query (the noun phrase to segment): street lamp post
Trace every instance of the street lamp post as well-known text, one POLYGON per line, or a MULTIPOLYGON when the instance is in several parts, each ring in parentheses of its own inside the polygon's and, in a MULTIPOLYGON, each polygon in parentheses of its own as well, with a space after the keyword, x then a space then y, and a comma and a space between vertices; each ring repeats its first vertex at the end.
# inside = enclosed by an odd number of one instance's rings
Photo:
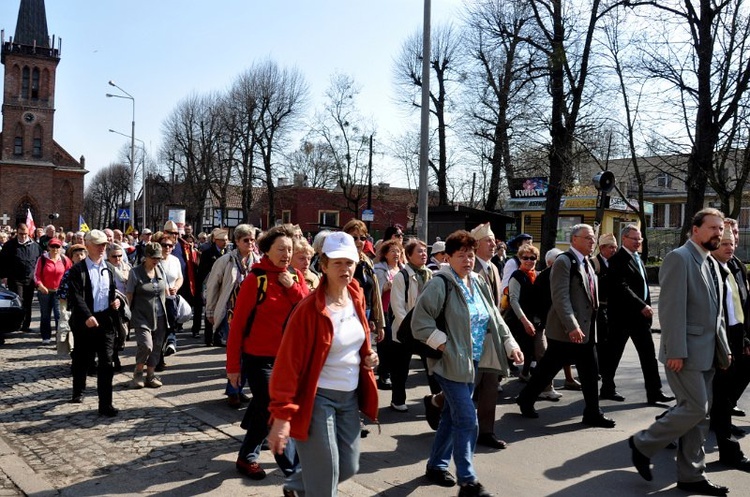
MULTIPOLYGON (((146 195, 147 182, 147 178, 145 150, 145 141, 135 138, 136 141, 140 142, 142 149, 142 173, 143 177, 142 182, 142 193, 143 197, 142 201, 143 221, 142 229, 147 226, 146 208, 147 204, 146 195)), ((108 131, 122 136, 130 138, 130 136, 120 132, 113 129, 109 129, 108 131)), ((135 217, 134 213, 133 215, 134 219, 135 217)))
POLYGON ((135 207, 135 159, 134 155, 135 145, 135 98, 111 80, 107 83, 119 90, 125 95, 113 94, 107 93, 106 96, 112 98, 121 98, 131 100, 132 104, 131 141, 131 151, 130 155, 131 177, 130 185, 131 189, 130 206, 130 218, 131 226, 134 227, 135 207))

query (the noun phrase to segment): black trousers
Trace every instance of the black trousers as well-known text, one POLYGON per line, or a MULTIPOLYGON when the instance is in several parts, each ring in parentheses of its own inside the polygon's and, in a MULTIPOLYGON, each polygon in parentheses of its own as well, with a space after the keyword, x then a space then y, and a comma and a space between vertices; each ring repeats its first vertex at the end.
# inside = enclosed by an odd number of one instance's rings
POLYGON ((24 317, 21 329, 25 331, 30 327, 32 307, 32 304, 34 296, 35 286, 33 281, 26 283, 21 282, 8 278, 8 289, 18 294, 21 299, 24 312, 24 317))
POLYGON ((112 385, 114 370, 113 357, 116 333, 108 310, 94 315, 99 323, 97 328, 73 328, 74 344, 72 355, 73 393, 74 397, 82 395, 86 386, 86 380, 89 367, 95 357, 98 357, 97 380, 97 390, 100 409, 112 406, 112 385))
POLYGON ((541 392, 547 387, 566 364, 575 364, 578 372, 585 404, 583 416, 600 416, 598 389, 598 374, 595 349, 593 340, 580 344, 555 340, 548 337, 548 346, 547 350, 532 373, 530 381, 521 392, 518 397, 519 404, 533 406, 541 392))
POLYGON ((599 363, 602 380, 602 393, 613 393, 616 389, 614 378, 623 354, 627 339, 631 339, 636 349, 644 378, 646 391, 649 398, 658 395, 662 389, 662 385, 659 375, 654 343, 650 326, 627 326, 627 323, 621 323, 609 322, 607 338, 600 351, 599 363))

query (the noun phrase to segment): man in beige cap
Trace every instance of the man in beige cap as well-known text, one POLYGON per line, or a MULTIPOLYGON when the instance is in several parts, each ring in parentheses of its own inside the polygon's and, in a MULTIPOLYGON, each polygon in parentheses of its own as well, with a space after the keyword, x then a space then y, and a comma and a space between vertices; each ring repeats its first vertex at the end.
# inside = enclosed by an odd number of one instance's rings
MULTIPOLYGON (((494 432, 495 414, 499 381, 499 371, 479 371, 476 376, 477 410, 479 429, 477 444, 495 449, 503 449, 507 447, 507 443, 497 438, 494 432)), ((495 253, 496 247, 496 239, 489 223, 483 223, 471 230, 471 235, 478 241, 474 268, 474 272, 478 273, 490 287, 495 306, 499 309, 501 290, 500 292, 501 277, 496 266, 490 262, 495 253)))
POLYGON ((607 355, 606 345, 608 334, 608 323, 609 275, 609 259, 618 251, 618 243, 613 233, 606 233, 599 236, 598 243, 598 252, 595 257, 590 258, 598 279, 598 287, 599 309, 597 317, 597 331, 596 342, 597 356, 601 369, 601 362, 607 355))
MULTIPOLYGON (((194 306, 193 322, 192 327, 192 335, 194 339, 200 335, 200 331, 203 318, 203 301, 202 292, 204 283, 208 278, 210 272, 218 258, 224 255, 228 238, 228 232, 220 228, 215 228, 212 232, 209 247, 204 250, 201 254, 196 277, 196 297, 193 302, 194 306)), ((205 323, 205 344, 210 345, 215 342, 213 334, 213 326, 209 323, 205 323)), ((221 346, 220 339, 218 343, 212 345, 221 346)))
POLYGON ((86 382, 87 370, 94 357, 98 356, 97 381, 97 389, 99 400, 98 414, 109 417, 117 416, 118 411, 112 404, 112 384, 114 368, 113 359, 115 339, 114 315, 119 307, 120 302, 115 296, 114 268, 103 259, 108 242, 106 234, 99 230, 93 230, 84 235, 88 252, 87 258, 77 263, 69 270, 68 281, 68 308, 71 312, 70 324, 75 340, 75 347, 72 354, 73 389, 71 403, 82 403, 86 382))

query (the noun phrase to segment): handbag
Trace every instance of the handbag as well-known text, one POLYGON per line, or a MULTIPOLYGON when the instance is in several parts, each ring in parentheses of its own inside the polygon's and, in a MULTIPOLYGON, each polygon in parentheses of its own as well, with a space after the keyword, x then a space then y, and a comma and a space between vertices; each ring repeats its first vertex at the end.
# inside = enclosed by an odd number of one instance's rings
POLYGON ((175 298, 176 315, 175 318, 178 324, 183 324, 189 321, 193 318, 193 310, 189 303, 181 295, 176 295, 175 298))

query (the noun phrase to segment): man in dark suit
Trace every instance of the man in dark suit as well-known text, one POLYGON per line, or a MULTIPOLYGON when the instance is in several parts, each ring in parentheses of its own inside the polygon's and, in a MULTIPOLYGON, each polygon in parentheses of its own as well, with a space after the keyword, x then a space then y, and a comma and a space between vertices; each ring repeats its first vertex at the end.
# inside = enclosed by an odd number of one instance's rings
MULTIPOLYGON (((193 339, 199 336, 201 325, 203 318, 203 290, 204 284, 207 279, 216 260, 224 254, 228 238, 228 234, 226 230, 215 228, 212 233, 210 246, 201 253, 196 278, 196 294, 193 303, 193 312, 192 333, 193 339)), ((217 345, 221 345, 221 339, 213 336, 213 326, 206 321, 205 328, 205 341, 206 345, 211 345, 213 341, 217 345)))
POLYGON ((609 259, 608 285, 610 294, 608 310, 609 324, 607 340, 603 342, 602 353, 599 358, 600 372, 602 377, 601 398, 621 402, 626 399, 617 392, 614 378, 628 339, 632 340, 637 352, 645 382, 648 404, 671 401, 675 398, 663 394, 651 329, 654 311, 651 306, 651 298, 645 268, 639 253, 643 239, 638 225, 628 224, 621 231, 621 249, 609 259))
POLYGON ((726 495, 728 488, 711 483, 705 476, 705 455, 704 444, 708 430, 714 365, 725 369, 730 365, 731 356, 726 336, 722 296, 724 290, 717 263, 708 255, 720 246, 724 227, 724 215, 716 209, 708 208, 697 212, 691 223, 691 237, 684 245, 667 254, 660 269, 659 278, 661 289, 659 308, 661 335, 659 359, 665 366, 667 380, 677 399, 677 404, 648 428, 637 433, 629 439, 633 464, 644 479, 651 481, 650 457, 678 438, 677 460, 677 488, 702 495, 726 495))
POLYGON ((598 387, 598 375, 594 345, 598 302, 596 276, 588 258, 593 252, 597 241, 592 227, 585 224, 572 226, 570 250, 556 259, 552 267, 550 278, 552 305, 549 311, 546 324, 548 348, 531 377, 529 382, 519 395, 517 400, 523 417, 537 418, 538 414, 533 407, 537 397, 567 363, 574 362, 578 371, 585 403, 582 424, 595 427, 614 428, 615 421, 605 416, 599 408, 598 387))
MULTIPOLYGON (((740 297, 743 303, 743 310, 745 318, 744 323, 744 331, 745 337, 750 336, 750 287, 747 270, 744 264, 740 258, 733 254, 731 258, 727 261, 727 265, 732 275, 734 275, 737 284, 740 297)), ((743 417, 747 414, 736 405, 738 401, 750 383, 750 350, 746 346, 743 354, 734 357, 734 365, 736 366, 735 379, 733 386, 733 392, 732 415, 743 417)), ((725 231, 730 230, 734 237, 734 250, 736 251, 740 241, 739 232, 739 228, 737 220, 730 218, 725 218, 725 231)))
POLYGON ((613 233, 607 233, 600 236, 598 241, 599 251, 591 260, 593 266, 597 277, 598 288, 599 308, 597 316, 597 326, 596 347, 599 369, 601 372, 601 363, 608 336, 609 325, 608 324, 608 306, 610 291, 609 268, 609 259, 618 251, 618 243, 613 233))
POLYGON ((721 463, 736 469, 750 472, 750 461, 744 454, 738 441, 732 435, 732 413, 735 403, 734 393, 738 382, 747 376, 747 361, 738 360, 748 353, 748 342, 745 330, 746 313, 744 309, 746 305, 747 290, 742 291, 743 282, 733 272, 728 263, 734 259, 735 239, 730 226, 726 224, 720 247, 712 252, 712 256, 719 264, 723 273, 725 286, 724 299, 727 337, 732 355, 734 359, 730 367, 725 370, 717 369, 713 382, 713 401, 710 414, 710 425, 715 433, 721 463))
POLYGON ((68 307, 71 312, 70 325, 74 336, 75 346, 72 355, 73 388, 72 403, 82 403, 88 367, 95 354, 98 358, 97 379, 97 389, 99 400, 98 413, 103 416, 114 417, 119 411, 112 405, 113 355, 116 332, 114 323, 115 313, 121 304, 115 297, 114 269, 103 257, 108 243, 106 234, 99 230, 92 230, 85 235, 88 257, 71 268, 68 277, 68 307))
POLYGON ((24 223, 18 223, 16 236, 4 244, 0 253, 0 278, 7 279, 7 288, 20 296, 24 312, 24 317, 21 330, 26 331, 30 330, 33 297, 35 288, 34 273, 37 261, 42 252, 40 245, 32 239, 28 226, 24 223))

